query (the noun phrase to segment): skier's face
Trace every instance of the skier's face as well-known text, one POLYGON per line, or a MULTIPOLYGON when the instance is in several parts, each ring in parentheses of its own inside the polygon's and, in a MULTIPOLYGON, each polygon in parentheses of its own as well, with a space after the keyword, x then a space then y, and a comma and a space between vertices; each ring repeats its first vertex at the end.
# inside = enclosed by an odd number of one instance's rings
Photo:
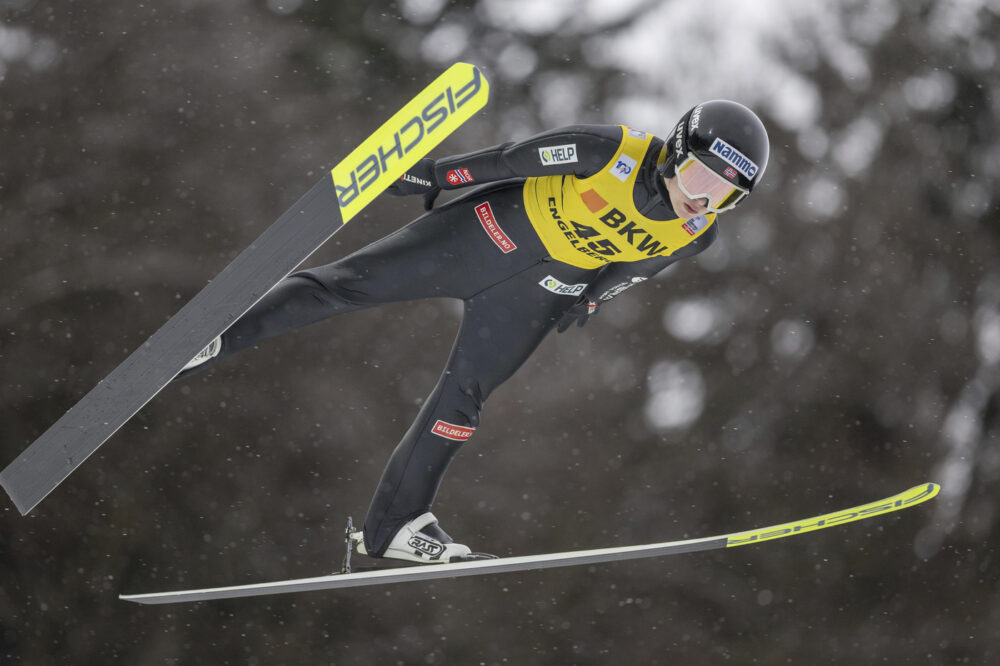
POLYGON ((670 205, 680 219, 689 219, 706 214, 708 210, 707 206, 708 202, 707 198, 692 199, 688 197, 683 193, 678 185, 676 176, 668 178, 663 178, 670 198, 670 205))

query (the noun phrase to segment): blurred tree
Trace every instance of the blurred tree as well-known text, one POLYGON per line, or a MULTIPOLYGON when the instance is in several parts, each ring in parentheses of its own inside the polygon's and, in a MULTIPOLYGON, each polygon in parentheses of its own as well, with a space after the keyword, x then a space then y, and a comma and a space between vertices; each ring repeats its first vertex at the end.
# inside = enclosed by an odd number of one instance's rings
MULTIPOLYGON (((722 218, 722 239, 709 253, 619 297, 583 330, 552 337, 487 407, 483 429, 456 462, 435 509, 452 531, 483 549, 524 553, 704 535, 779 521, 871 499, 929 478, 945 485, 933 510, 745 552, 395 590, 190 608, 176 613, 133 613, 110 602, 114 592, 312 574, 336 567, 342 516, 362 510, 389 450, 433 384, 458 320, 449 303, 406 304, 352 315, 273 343, 207 375, 168 389, 28 520, 3 513, 0 655, 27 663, 154 662, 333 663, 442 662, 607 663, 610 653, 640 663, 740 660, 814 662, 995 661, 996 579, 1000 290, 998 273, 997 8, 989 0, 805 3, 478 0, 328 3, 299 1, 143 4, 0 2, 0 364, 0 438, 8 461, 158 326, 342 154, 445 65, 458 58, 482 65, 493 82, 491 109, 440 151, 469 150, 571 122, 623 122, 662 134, 697 99, 733 96, 763 113, 774 148, 764 187, 745 207, 722 218)), ((388 232, 419 212, 419 202, 381 201, 312 261, 327 261, 388 232)))

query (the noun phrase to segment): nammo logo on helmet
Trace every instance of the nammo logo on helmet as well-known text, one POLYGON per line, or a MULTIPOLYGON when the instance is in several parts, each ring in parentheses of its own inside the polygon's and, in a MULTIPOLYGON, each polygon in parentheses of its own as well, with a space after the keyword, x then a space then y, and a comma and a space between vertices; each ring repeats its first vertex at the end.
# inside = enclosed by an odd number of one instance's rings
POLYGON ((758 167, 755 163, 721 138, 716 138, 711 146, 710 151, 717 155, 730 164, 741 173, 748 178, 753 179, 757 173, 758 167))

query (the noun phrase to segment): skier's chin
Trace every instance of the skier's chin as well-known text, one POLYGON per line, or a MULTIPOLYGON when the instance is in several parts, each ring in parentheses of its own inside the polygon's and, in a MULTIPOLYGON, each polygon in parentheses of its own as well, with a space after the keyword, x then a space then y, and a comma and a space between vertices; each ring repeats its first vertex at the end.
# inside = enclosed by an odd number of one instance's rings
POLYGON ((680 219, 688 220, 705 214, 708 210, 703 207, 697 205, 689 199, 681 198, 674 204, 673 208, 680 219))
POLYGON ((682 217, 689 219, 703 214, 703 211, 689 203, 685 202, 681 206, 683 213, 682 217))

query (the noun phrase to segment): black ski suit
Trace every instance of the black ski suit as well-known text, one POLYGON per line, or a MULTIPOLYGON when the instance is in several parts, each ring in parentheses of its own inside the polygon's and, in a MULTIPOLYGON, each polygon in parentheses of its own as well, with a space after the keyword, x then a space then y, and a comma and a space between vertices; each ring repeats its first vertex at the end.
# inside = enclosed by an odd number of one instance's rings
MULTIPOLYGON (((612 166, 628 134, 641 135, 621 126, 572 126, 474 153, 439 160, 433 171, 445 189, 486 183, 422 216, 397 231, 332 264, 295 273, 280 283, 223 335, 219 359, 271 337, 336 315, 384 303, 434 297, 453 297, 464 301, 464 314, 455 344, 442 376, 390 458, 377 487, 364 526, 366 549, 379 557, 403 523, 429 510, 450 460, 479 425, 482 406, 493 390, 510 377, 570 308, 579 302, 607 300, 679 259, 701 252, 716 238, 714 223, 685 245, 640 261, 617 262, 583 249, 588 231, 575 240, 583 266, 553 259, 525 206, 525 185, 535 177, 587 178, 612 166), (545 157, 546 146, 562 149, 545 157)), ((639 172, 635 179, 632 204, 646 218, 679 225, 655 169, 664 142, 651 136, 644 156, 632 161, 639 172)), ((620 237, 633 243, 632 230, 622 231, 620 237)), ((604 253, 610 240, 594 248, 604 253)))

